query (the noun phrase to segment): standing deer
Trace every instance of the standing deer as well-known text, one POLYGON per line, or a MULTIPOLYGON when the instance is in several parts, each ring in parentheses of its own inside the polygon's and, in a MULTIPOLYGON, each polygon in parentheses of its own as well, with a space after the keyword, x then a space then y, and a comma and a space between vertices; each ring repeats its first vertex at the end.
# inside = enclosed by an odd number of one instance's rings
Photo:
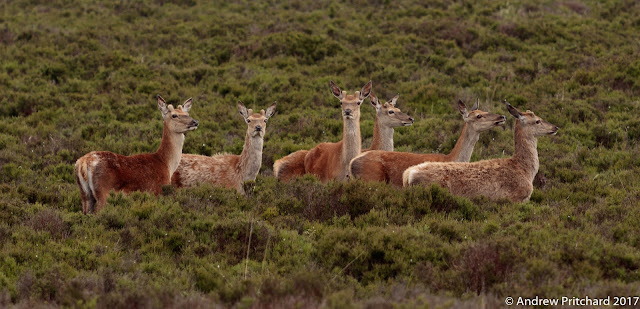
POLYGON ((369 96, 372 86, 371 80, 363 87, 361 91, 356 91, 354 95, 348 95, 346 91, 342 91, 332 80, 330 83, 330 89, 333 95, 340 100, 343 120, 343 136, 342 140, 336 143, 321 143, 307 153, 304 159, 304 164, 305 172, 316 175, 321 181, 326 182, 332 179, 343 180, 347 180, 349 162, 361 152, 361 139, 359 119, 360 119, 360 107, 362 102, 369 96))
POLYGON ((183 145, 185 137, 185 133, 196 129, 199 122, 190 117, 188 113, 192 105, 192 98, 187 100, 176 108, 171 105, 167 105, 164 99, 158 95, 157 100, 164 122, 162 141, 158 150, 154 153, 125 156, 106 151, 93 151, 76 160, 75 169, 76 180, 80 188, 83 213, 96 212, 103 207, 111 190, 127 193, 134 191, 144 191, 151 192, 157 195, 162 192, 162 186, 170 183, 171 176, 177 168, 181 158, 183 145))
MULTIPOLYGON (((371 147, 367 149, 362 150, 362 152, 373 150, 384 150, 393 151, 393 135, 395 127, 406 126, 412 125, 414 119, 403 113, 400 109, 396 107, 397 95, 392 99, 382 105, 372 90, 369 97, 376 114, 374 125, 374 129, 371 147)), ((284 157, 278 160, 274 164, 274 175, 279 179, 283 181, 288 181, 306 173, 304 163, 308 150, 299 150, 284 157)))
POLYGON ((504 125, 506 119, 505 116, 489 113, 478 109, 479 101, 473 106, 471 112, 468 111, 466 105, 459 99, 458 108, 465 123, 463 127, 461 135, 452 151, 448 155, 442 154, 421 154, 401 152, 377 151, 370 151, 362 154, 353 159, 350 165, 350 173, 355 177, 370 181, 382 181, 391 183, 399 187, 402 186, 402 174, 406 168, 424 162, 450 162, 454 161, 459 162, 468 162, 471 157, 474 146, 478 140, 481 132, 486 131, 494 127, 504 125))
POLYGON ((393 142, 394 127, 411 126, 415 120, 401 111, 396 105, 399 95, 397 95, 390 100, 383 104, 382 105, 372 90, 369 98, 376 112, 372 142, 371 147, 361 151, 364 152, 374 150, 393 151, 394 147, 393 142))
POLYGON ((262 161, 262 153, 267 121, 275 112, 276 106, 275 102, 265 110, 261 110, 260 113, 253 113, 252 109, 247 110, 242 102, 238 102, 238 111, 247 124, 247 128, 243 150, 240 155, 224 154, 218 154, 210 157, 200 155, 184 154, 180 163, 171 180, 176 187, 189 187, 208 182, 216 186, 236 189, 239 193, 244 194, 243 185, 245 181, 254 180, 259 172, 262 161))
POLYGON ((514 129, 514 155, 510 158, 486 160, 470 163, 437 163, 427 162, 408 168, 403 174, 403 182, 405 186, 435 183, 449 190, 453 194, 466 197, 486 196, 493 200, 506 199, 516 202, 528 201, 533 190, 533 180, 538 171, 539 163, 537 148, 537 137, 543 135, 556 135, 558 127, 540 118, 530 111, 522 113, 505 101, 509 113, 517 119, 514 129))

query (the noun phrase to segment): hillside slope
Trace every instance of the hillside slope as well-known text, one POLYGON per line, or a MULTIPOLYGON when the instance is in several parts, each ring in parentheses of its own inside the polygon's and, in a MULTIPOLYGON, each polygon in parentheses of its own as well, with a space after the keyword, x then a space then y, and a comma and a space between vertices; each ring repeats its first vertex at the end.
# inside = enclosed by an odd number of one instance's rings
MULTIPOLYGON (((201 1, 123 1, 104 4, 91 1, 36 1, 0 1, 0 305, 24 308, 52 306, 118 308, 185 307, 303 307, 432 306, 472 308, 500 306, 506 297, 575 297, 638 296, 640 292, 640 80, 640 6, 637 1, 385 1, 232 1, 212 4, 201 1), (377 97, 387 99, 399 93, 398 106, 417 120, 412 127, 395 129, 396 151, 448 153, 455 144, 463 124, 453 102, 481 99, 481 108, 508 116, 507 129, 482 133, 471 161, 508 156, 513 152, 513 121, 501 102, 505 98, 522 111, 529 109, 560 128, 558 136, 539 138, 540 174, 530 202, 517 204, 455 198, 438 187, 397 189, 384 184, 356 182, 322 184, 308 176, 286 185, 271 178, 273 161, 299 149, 308 149, 321 142, 340 140, 342 127, 338 101, 328 92, 330 79, 351 93, 371 79, 377 97), (159 198, 148 194, 113 195, 102 213, 84 217, 72 170, 75 160, 92 149, 127 154, 155 151, 160 144, 162 123, 154 98, 158 93, 175 105, 193 96, 192 115, 201 126, 185 138, 184 153, 209 155, 219 152, 241 153, 245 128, 234 104, 239 100, 255 110, 277 101, 278 111, 267 128, 261 175, 246 186, 248 197, 206 185, 181 191, 167 186, 159 198)), ((371 142, 374 112, 367 99, 361 109, 364 148, 371 142)))

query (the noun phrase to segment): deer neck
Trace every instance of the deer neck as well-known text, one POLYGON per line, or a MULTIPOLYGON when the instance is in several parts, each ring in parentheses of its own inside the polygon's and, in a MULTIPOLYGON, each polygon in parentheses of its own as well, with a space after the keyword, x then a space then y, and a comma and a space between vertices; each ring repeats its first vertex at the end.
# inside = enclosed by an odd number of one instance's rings
POLYGON ((168 166, 168 171, 170 176, 174 173, 180 163, 183 146, 185 138, 185 133, 176 133, 170 131, 166 122, 163 129, 163 135, 160 147, 159 148, 156 153, 168 166))
POLYGON ((238 169, 242 177, 242 181, 254 180, 259 172, 261 165, 262 159, 262 155, 264 139, 261 137, 252 137, 248 132, 245 137, 245 141, 242 152, 240 156, 239 164, 238 169))
POLYGON ((513 160, 517 162, 530 176, 532 181, 538 171, 539 167, 539 160, 537 150, 537 138, 531 134, 527 134, 517 120, 514 130, 514 153, 513 160))
POLYGON ((461 135, 456 144, 448 156, 451 162, 468 162, 470 161, 474 146, 479 139, 479 132, 472 129, 465 123, 463 127, 461 135))
POLYGON ((379 124, 379 119, 377 115, 375 121, 372 142, 370 149, 374 150, 393 151, 394 147, 393 143, 393 139, 394 129, 391 127, 383 126, 379 124))
POLYGON ((361 150, 361 138, 359 121, 359 117, 352 119, 344 119, 343 124, 342 154, 341 156, 343 168, 346 172, 346 168, 350 162, 353 158, 360 154, 361 150))

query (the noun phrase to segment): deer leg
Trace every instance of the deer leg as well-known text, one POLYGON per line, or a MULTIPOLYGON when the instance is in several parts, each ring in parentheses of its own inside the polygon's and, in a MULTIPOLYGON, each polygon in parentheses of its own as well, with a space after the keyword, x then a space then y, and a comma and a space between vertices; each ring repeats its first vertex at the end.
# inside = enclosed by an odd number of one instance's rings
POLYGON ((82 180, 78 174, 78 172, 76 172, 76 181, 79 187, 80 191, 82 206, 82 210, 85 215, 89 212, 95 202, 95 198, 93 196, 90 188, 87 182, 82 180))
POLYGON ((96 203, 96 200, 94 196, 90 194, 87 201, 87 213, 94 212, 96 203))
POLYGON ((91 211, 95 213, 99 212, 106 203, 107 197, 109 196, 109 192, 108 190, 104 190, 96 189, 94 193, 95 193, 95 203, 91 206, 93 206, 91 210, 91 211))
POLYGON ((80 191, 82 207, 82 211, 85 215, 87 214, 88 200, 89 198, 85 192, 84 192, 81 187, 80 191))
POLYGON ((88 214, 92 209, 96 201, 92 194, 81 189, 82 209, 84 215, 88 214))

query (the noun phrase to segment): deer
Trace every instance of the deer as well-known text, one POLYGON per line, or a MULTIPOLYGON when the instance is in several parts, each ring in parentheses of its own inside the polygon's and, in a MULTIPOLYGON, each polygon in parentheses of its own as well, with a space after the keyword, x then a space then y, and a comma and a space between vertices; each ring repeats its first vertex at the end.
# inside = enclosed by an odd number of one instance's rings
POLYGON ((161 145, 155 153, 148 153, 126 156, 107 151, 93 151, 81 157, 76 161, 74 169, 77 183, 80 189, 83 214, 101 211, 111 190, 128 194, 134 191, 150 192, 156 195, 162 194, 162 186, 170 184, 171 176, 177 168, 180 161, 186 132, 195 130, 198 126, 198 122, 188 115, 192 105, 192 99, 190 98, 176 108, 171 105, 167 105, 166 101, 158 94, 157 103, 164 121, 161 145))
POLYGON ((343 133, 342 140, 336 143, 322 143, 310 150, 305 157, 304 162, 305 171, 318 177, 321 181, 325 183, 332 179, 339 180, 346 180, 348 177, 348 169, 350 161, 361 152, 360 111, 361 104, 369 95, 372 88, 372 82, 370 81, 364 86, 361 91, 356 91, 354 95, 348 95, 346 91, 341 90, 333 81, 330 81, 330 90, 335 97, 340 100, 343 122, 343 133))
POLYGON ((274 162, 274 175, 278 178, 284 181, 288 181, 293 178, 308 173, 313 174, 320 178, 323 182, 333 179, 343 180, 347 178, 348 172, 348 164, 352 158, 361 152, 361 138, 359 121, 360 117, 360 107, 362 102, 371 94, 372 82, 370 81, 363 87, 361 91, 356 91, 354 95, 348 95, 346 91, 342 91, 333 81, 330 81, 330 89, 332 94, 340 100, 343 120, 343 136, 342 140, 336 143, 322 143, 310 150, 300 150, 289 155, 274 162))
POLYGON ((394 127, 411 126, 415 120, 395 106, 400 95, 395 96, 390 100, 381 105, 379 100, 373 91, 371 91, 369 98, 376 112, 374 124, 374 128, 371 146, 367 149, 363 149, 362 152, 366 152, 371 150, 394 151, 393 137, 394 133, 394 127))
POLYGON ((559 128, 537 116, 530 109, 523 113, 519 111, 505 100, 507 109, 512 116, 516 118, 514 129, 514 153, 512 157, 479 161, 471 163, 463 162, 452 162, 448 163, 434 162, 426 162, 406 169, 403 174, 403 186, 437 184, 449 190, 452 194, 469 198, 480 196, 485 196, 492 200, 501 200, 505 199, 515 202, 525 202, 529 200, 533 190, 533 180, 539 169, 539 161, 537 149, 537 140, 538 136, 554 135, 558 132, 559 128))
MULTIPOLYGON (((361 150, 361 152, 373 150, 382 150, 393 151, 393 136, 395 127, 410 126, 414 123, 414 119, 401 111, 396 105, 399 95, 397 95, 382 105, 376 95, 371 91, 369 98, 376 112, 372 142, 370 148, 361 150)), ((294 178, 302 175, 306 173, 304 163, 308 150, 299 150, 288 155, 274 162, 274 176, 283 181, 287 182, 294 178)))
POLYGON ((402 187, 402 174, 406 168, 424 162, 469 162, 475 145, 479 138, 480 133, 486 131, 495 127, 504 125, 506 120, 505 116, 486 112, 479 109, 479 101, 478 99, 469 112, 463 100, 459 100, 457 105, 464 122, 461 135, 453 149, 449 154, 422 154, 402 152, 379 151, 379 150, 366 152, 353 159, 350 164, 350 173, 353 177, 371 181, 388 182, 398 187, 402 187))
POLYGON ((262 164, 262 154, 267 122, 275 113, 276 103, 268 107, 266 111, 262 110, 258 113, 254 113, 252 109, 247 109, 240 100, 237 104, 238 111, 247 125, 243 149, 241 155, 226 154, 226 153, 207 156, 188 154, 184 154, 177 169, 172 177, 171 182, 175 187, 191 187, 207 182, 215 186, 234 189, 241 194, 245 194, 243 187, 244 182, 256 179, 262 164))

